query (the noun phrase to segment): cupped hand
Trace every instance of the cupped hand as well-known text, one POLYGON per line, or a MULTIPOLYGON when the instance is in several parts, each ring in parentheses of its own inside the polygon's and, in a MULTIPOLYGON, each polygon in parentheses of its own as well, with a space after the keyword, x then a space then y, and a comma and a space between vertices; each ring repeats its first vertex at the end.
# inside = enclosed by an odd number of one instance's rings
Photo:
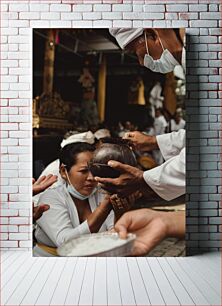
POLYGON ((108 165, 115 169, 119 170, 122 174, 117 178, 105 178, 95 177, 95 180, 99 183, 102 188, 112 194, 117 194, 122 197, 128 196, 129 195, 143 187, 145 185, 147 186, 143 178, 143 171, 135 167, 130 166, 116 161, 110 161, 109 160, 108 165))
POLYGON ((122 239, 126 238, 128 233, 132 233, 136 234, 136 238, 132 252, 131 256, 140 256, 145 255, 160 243, 164 238, 168 237, 172 237, 183 238, 185 235, 185 216, 184 212, 160 212, 154 211, 150 209, 140 209, 132 211, 126 213, 119 219, 115 225, 115 229, 119 234, 122 239))

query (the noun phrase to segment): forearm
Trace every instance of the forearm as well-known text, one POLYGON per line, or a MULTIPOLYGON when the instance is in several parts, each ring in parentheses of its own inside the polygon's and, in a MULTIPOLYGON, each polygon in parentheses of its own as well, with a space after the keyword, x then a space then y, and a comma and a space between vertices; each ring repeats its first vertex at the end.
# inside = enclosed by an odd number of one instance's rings
POLYGON ((91 233, 94 233, 98 232, 100 228, 105 221, 112 209, 112 206, 110 202, 108 201, 104 201, 98 206, 96 210, 94 210, 92 214, 87 218, 88 225, 91 233))

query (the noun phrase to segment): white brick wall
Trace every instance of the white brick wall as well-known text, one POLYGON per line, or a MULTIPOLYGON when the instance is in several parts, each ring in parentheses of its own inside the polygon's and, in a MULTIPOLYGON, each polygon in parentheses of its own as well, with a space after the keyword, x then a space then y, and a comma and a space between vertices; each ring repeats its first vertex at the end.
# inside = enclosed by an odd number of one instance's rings
POLYGON ((31 124, 30 120, 31 104, 31 28, 36 27, 74 27, 78 28, 105 27, 187 27, 187 83, 188 157, 188 180, 187 189, 188 193, 187 216, 187 244, 189 253, 195 252, 199 248, 209 250, 218 249, 220 242, 219 227, 221 223, 219 208, 219 202, 221 198, 221 170, 219 144, 219 133, 221 122, 220 110, 222 94, 221 89, 221 29, 221 6, 219 0, 166 1, 158 0, 72 0, 58 0, 44 1, 27 0, 20 3, 13 1, 5 0, 1 5, 1 139, 1 233, 1 247, 6 249, 25 248, 31 247, 30 238, 31 229, 30 222, 31 192, 31 124), (213 241, 203 241, 206 237, 213 241))

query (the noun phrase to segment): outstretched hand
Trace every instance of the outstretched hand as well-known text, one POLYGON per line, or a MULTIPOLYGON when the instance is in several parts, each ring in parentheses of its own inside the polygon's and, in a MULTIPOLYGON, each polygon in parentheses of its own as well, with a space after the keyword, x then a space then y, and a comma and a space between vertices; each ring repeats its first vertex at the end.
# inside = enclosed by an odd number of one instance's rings
POLYGON ((137 131, 133 131, 135 132, 128 132, 124 134, 123 139, 125 139, 129 140, 138 151, 151 151, 157 149, 158 149, 158 144, 155 136, 145 135, 144 133, 137 131))
POLYGON ((39 177, 37 181, 36 182, 34 178, 32 182, 33 183, 32 187, 33 193, 33 195, 35 195, 41 192, 42 192, 56 182, 58 178, 56 175, 48 174, 50 175, 44 176, 39 177))
POLYGON ((154 211, 150 209, 139 209, 137 210, 131 211, 124 214, 117 222, 114 227, 116 231, 122 239, 126 238, 128 233, 132 233, 136 234, 136 238, 132 252, 131 256, 140 256, 145 255, 160 243, 164 239, 167 237, 171 237, 184 238, 185 234, 185 212, 160 212, 154 211))
POLYGON ((130 166, 116 161, 110 161, 109 160, 108 165, 115 169, 119 170, 122 174, 117 178, 105 178, 95 177, 95 180, 99 183, 102 188, 112 194, 117 194, 122 197, 129 196, 127 195, 131 194, 136 191, 141 189, 145 186, 147 186, 143 178, 143 171, 135 167, 130 166))

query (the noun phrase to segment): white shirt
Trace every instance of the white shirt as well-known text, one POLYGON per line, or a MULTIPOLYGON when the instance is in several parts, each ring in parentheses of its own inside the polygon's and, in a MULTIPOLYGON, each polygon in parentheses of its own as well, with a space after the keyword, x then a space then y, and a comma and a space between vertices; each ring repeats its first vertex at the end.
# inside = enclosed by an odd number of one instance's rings
POLYGON ((184 129, 185 125, 185 123, 186 123, 184 119, 181 118, 179 123, 177 124, 175 120, 173 118, 171 121, 171 131, 179 131, 180 129, 184 129))
MULTIPOLYGON (((44 192, 39 199, 39 203, 49 204, 50 208, 48 211, 44 212, 41 218, 36 221, 37 227, 35 232, 35 236, 37 241, 38 242, 51 247, 58 247, 68 240, 74 238, 76 238, 84 234, 89 234, 90 231, 87 220, 80 224, 77 209, 67 189, 65 184, 64 184, 53 189, 49 189, 44 192)), ((97 208, 102 201, 104 197, 103 193, 97 191, 89 197, 89 204, 92 212, 97 208)), ((109 230, 113 227, 114 223, 114 213, 112 210, 98 231, 101 232, 109 230)))
POLYGON ((186 168, 185 163, 185 130, 180 129, 178 132, 174 132, 157 136, 157 141, 160 150, 165 160, 163 164, 150 170, 144 172, 143 177, 147 184, 162 198, 169 201, 182 195, 185 193, 186 182, 185 181, 186 168))
POLYGON ((165 130, 167 126, 168 125, 166 120, 164 116, 162 115, 160 116, 155 118, 154 123, 155 136, 156 135, 160 135, 165 133, 165 130))

